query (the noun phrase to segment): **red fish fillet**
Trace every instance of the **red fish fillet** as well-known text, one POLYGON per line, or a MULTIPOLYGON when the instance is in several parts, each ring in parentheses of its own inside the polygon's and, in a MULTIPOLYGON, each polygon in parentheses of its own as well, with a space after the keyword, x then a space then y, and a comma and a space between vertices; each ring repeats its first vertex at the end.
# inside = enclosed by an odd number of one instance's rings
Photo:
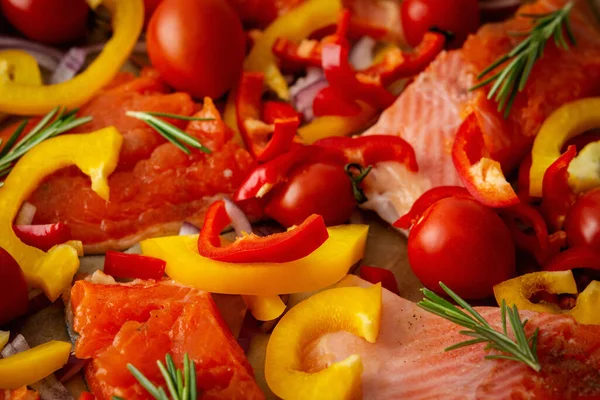
POLYGON ((114 125, 124 137, 117 170, 109 177, 110 201, 105 202, 91 190, 88 178, 73 168, 61 171, 46 180, 28 200, 37 207, 34 223, 41 224, 62 221, 69 226, 74 238, 83 241, 86 253, 100 253, 112 249, 126 249, 142 239, 152 236, 175 234, 184 220, 198 225, 202 223, 205 209, 218 196, 233 193, 254 163, 248 152, 231 141, 232 134, 210 99, 205 100, 203 108, 194 115, 215 119, 211 121, 169 121, 184 129, 213 151, 210 155, 195 150, 188 156, 140 121, 125 115, 126 110, 157 111, 190 116, 197 107, 186 93, 166 93, 166 87, 152 71, 145 71, 140 78, 121 76, 114 83, 81 109, 79 115, 93 115, 93 121, 79 128, 82 133, 114 125))
MULTIPOLYGON (((424 191, 436 186, 461 184, 451 158, 451 149, 457 129, 466 116, 475 111, 483 130, 486 143, 494 158, 500 162, 505 173, 509 173, 529 149, 538 130, 545 118, 562 105, 573 100, 600 94, 600 29, 585 1, 577 1, 570 17, 578 44, 569 51, 559 50, 550 40, 542 58, 536 62, 524 91, 517 96, 510 115, 506 121, 496 109, 496 104, 486 98, 488 88, 472 92, 468 90, 477 82, 477 74, 492 62, 512 49, 519 37, 508 32, 525 32, 531 28, 531 20, 520 16, 502 23, 484 25, 475 35, 470 36, 462 49, 443 53, 405 90, 391 107, 383 112, 378 122, 364 134, 388 134, 401 136, 414 147, 419 165, 419 172, 413 175, 398 163, 387 163, 377 166, 366 180, 368 202, 363 206, 378 212, 382 218, 391 223, 409 210, 411 205, 424 191)), ((540 0, 532 4, 524 5, 519 12, 538 14, 554 10, 564 5, 567 0, 540 0)))
MULTIPOLYGON (((563 400, 580 398, 591 399, 600 399, 600 326, 578 324, 571 317, 523 311, 520 317, 529 319, 526 330, 528 334, 539 326, 538 355, 542 368, 539 374, 522 363, 508 360, 487 360, 483 358, 487 353, 481 344, 445 352, 444 348, 470 338, 459 334, 460 327, 424 311, 411 302, 384 290, 383 299, 382 325, 376 343, 370 344, 363 339, 346 332, 339 332, 327 334, 313 342, 305 352, 304 368, 309 371, 317 371, 336 361, 340 361, 353 354, 360 354, 364 368, 362 379, 363 399, 397 399, 414 400, 437 399, 451 400, 488 399, 526 399, 563 400)), ((478 306, 477 310, 495 329, 501 329, 499 308, 478 306)), ((355 277, 361 286, 368 284, 355 277)))

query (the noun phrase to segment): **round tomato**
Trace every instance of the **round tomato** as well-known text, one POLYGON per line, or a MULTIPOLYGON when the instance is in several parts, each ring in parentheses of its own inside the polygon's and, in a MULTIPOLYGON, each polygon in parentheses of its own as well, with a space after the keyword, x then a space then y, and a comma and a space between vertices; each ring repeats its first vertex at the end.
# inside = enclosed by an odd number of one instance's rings
POLYGON ((274 188, 264 213, 287 227, 300 224, 308 217, 313 214, 321 215, 328 226, 338 225, 348 221, 356 205, 351 182, 342 165, 321 163, 303 165, 292 171, 287 182, 274 188))
POLYGON ((567 234, 567 238, 568 242, 571 247, 583 245, 588 245, 593 248, 600 249, 600 188, 596 188, 582 195, 575 203, 569 211, 565 220, 565 230, 567 234))
POLYGON ((85 32, 89 8, 85 0, 1 0, 2 13, 9 22, 25 36, 36 41, 49 44, 59 44, 73 41, 81 37, 85 32))
POLYGON ((162 1, 163 0, 144 0, 145 21, 146 25, 149 21, 154 12, 158 6, 162 1))
POLYGON ((510 232, 498 215, 488 208, 471 199, 447 198, 434 203, 412 229, 408 239, 408 255, 411 268, 415 274, 427 288, 441 293, 440 281, 465 299, 482 299, 493 295, 493 286, 515 276, 515 247, 510 232))
POLYGON ((240 20, 228 3, 222 0, 165 0, 158 7, 151 18, 147 32, 147 41, 148 53, 153 64, 166 82, 177 90, 187 92, 198 99, 207 96, 217 99, 235 84, 241 73, 245 50, 245 37, 240 20))
POLYGON ((436 28, 451 32, 455 37, 450 43, 451 47, 460 47, 467 37, 469 33, 474 33, 480 25, 480 15, 479 11, 478 0, 404 0, 401 5, 401 18, 405 39, 412 46, 417 46, 421 41, 425 33, 432 28, 436 28))
POLYGON ((27 312, 28 302, 28 287, 23 273, 19 265, 9 253, 1 247, 0 250, 0 326, 27 312))

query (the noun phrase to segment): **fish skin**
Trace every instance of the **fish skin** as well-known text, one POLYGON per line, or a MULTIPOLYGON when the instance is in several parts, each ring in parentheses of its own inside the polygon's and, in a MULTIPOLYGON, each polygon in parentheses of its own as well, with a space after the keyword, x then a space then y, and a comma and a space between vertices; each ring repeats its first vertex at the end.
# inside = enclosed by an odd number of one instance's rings
MULTIPOLYGON (((600 27, 591 18, 591 13, 585 1, 578 1, 570 16, 578 45, 569 51, 560 50, 550 43, 546 48, 544 57, 537 61, 523 92, 518 95, 508 119, 504 119, 493 101, 487 99, 487 88, 468 91, 477 81, 477 73, 511 49, 518 42, 508 32, 525 31, 531 26, 529 20, 521 17, 499 23, 483 25, 476 34, 469 37, 462 49, 441 53, 435 61, 409 85, 392 106, 383 112, 379 120, 363 134, 387 134, 401 136, 414 147, 420 171, 409 178, 410 173, 399 163, 388 163, 382 168, 376 166, 365 182, 367 196, 371 200, 362 206, 377 212, 387 222, 392 223, 407 212, 418 197, 431 187, 450 185, 462 185, 452 161, 451 150, 458 127, 471 112, 475 112, 482 129, 486 146, 494 159, 500 162, 505 174, 510 174, 529 150, 542 123, 553 111, 567 102, 600 94, 600 27)), ((520 8, 519 13, 543 13, 562 7, 567 0, 540 0, 520 8)))
MULTIPOLYGON (((468 339, 459 333, 460 327, 421 309, 411 302, 384 290, 381 328, 376 342, 372 344, 347 332, 328 333, 313 342, 303 350, 304 370, 314 372, 354 354, 360 354, 364 368, 362 379, 363 399, 398 399, 413 400, 446 399, 526 399, 563 400, 579 398, 600 399, 600 326, 578 324, 569 316, 520 311, 521 318, 529 318, 526 331, 529 335, 539 326, 538 353, 542 369, 539 374, 522 363, 506 360, 486 360, 483 343, 447 352, 443 351, 446 347, 468 339)), ((498 307, 476 307, 477 311, 496 329, 501 329, 500 313, 498 307)), ((370 284, 354 276, 352 284, 363 286, 370 284)))

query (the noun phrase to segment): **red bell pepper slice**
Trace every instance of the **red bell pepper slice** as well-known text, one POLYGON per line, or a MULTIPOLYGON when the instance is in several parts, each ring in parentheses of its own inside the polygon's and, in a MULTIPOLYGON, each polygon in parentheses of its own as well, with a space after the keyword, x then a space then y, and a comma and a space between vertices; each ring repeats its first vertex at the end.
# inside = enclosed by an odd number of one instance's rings
POLYGON ((533 206, 522 203, 513 206, 504 208, 500 211, 504 221, 512 235, 517 247, 528 252, 533 255, 541 265, 548 259, 548 252, 550 247, 548 230, 545 221, 539 212, 533 206), (528 234, 518 226, 518 221, 530 228, 535 232, 535 236, 528 234))
POLYGON ((361 106, 355 102, 346 98, 339 96, 338 92, 333 89, 329 86, 327 86, 320 90, 316 95, 313 101, 313 112, 316 117, 330 115, 336 116, 349 117, 358 115, 362 110, 361 106))
POLYGON ((458 131, 453 145, 452 154, 453 162, 464 185, 474 198, 484 205, 491 207, 506 207, 519 203, 519 199, 503 174, 499 163, 489 158, 489 153, 485 147, 483 135, 475 114, 471 113, 461 125, 458 131))
POLYGON ((337 163, 343 166, 347 162, 345 156, 337 150, 332 150, 315 146, 294 145, 292 150, 273 159, 255 168, 240 186, 234 197, 235 201, 244 201, 255 197, 262 198, 273 186, 286 180, 289 173, 292 169, 306 163, 316 163, 322 161, 337 163))
POLYGON ((420 196, 411 207, 410 211, 398 219, 392 226, 402 229, 410 229, 413 225, 417 223, 424 213, 434 204, 440 200, 451 197, 456 198, 462 198, 473 199, 473 197, 464 187, 454 186, 441 186, 430 189, 420 196))
POLYGON ((54 224, 38 225, 15 225, 13 228, 15 233, 20 240, 26 244, 41 249, 39 250, 47 251, 55 245, 62 244, 72 239, 70 230, 68 226, 60 222, 54 224))
POLYGON ((399 50, 388 53, 383 61, 359 72, 359 76, 371 77, 379 80, 382 86, 387 86, 403 78, 408 78, 416 75, 424 71, 431 62, 439 55, 446 45, 446 38, 443 34, 436 32, 427 32, 424 37, 421 43, 415 48, 414 52, 403 52, 399 50))
POLYGON ((285 102, 279 101, 266 101, 262 109, 262 120, 268 124, 273 124, 278 119, 290 119, 296 117, 300 119, 300 115, 294 108, 291 104, 285 102))
POLYGON ((165 272, 166 262, 160 259, 136 254, 130 254, 113 251, 108 251, 105 256, 104 273, 117 278, 130 279, 148 279, 159 280, 164 276, 165 272))
POLYGON ((82 392, 79 397, 78 400, 94 400, 96 399, 95 395, 89 392, 82 392))
POLYGON ((531 203, 532 199, 529 193, 529 185, 530 187, 529 179, 530 171, 532 163, 532 158, 531 153, 528 153, 526 157, 522 161, 519 167, 518 174, 518 191, 517 193, 519 198, 521 202, 531 203))
POLYGON ((275 119, 273 126, 260 121, 264 77, 262 73, 245 72, 242 76, 236 95, 236 101, 237 123, 246 147, 255 158, 261 162, 267 161, 290 150, 300 121, 297 116, 285 119, 275 119))
POLYGON ((306 257, 322 245, 329 237, 326 226, 322 217, 318 215, 313 215, 309 217, 300 225, 285 232, 264 237, 260 237, 252 234, 239 238, 231 244, 221 248, 220 233, 231 221, 225 207, 225 203, 221 200, 212 204, 207 211, 204 223, 198 239, 198 251, 200 255, 218 261, 236 263, 283 263, 300 259, 306 257))
POLYGON ((588 268, 600 271, 600 252, 594 249, 590 246, 582 246, 580 247, 570 248, 558 254, 548 263, 542 268, 546 271, 566 271, 578 268, 588 268))
POLYGON ((407 142, 399 136, 385 135, 368 135, 370 136, 352 137, 330 137, 322 139, 314 143, 315 146, 338 151, 345 155, 347 162, 360 164, 365 166, 372 165, 385 161, 396 161, 404 164, 410 171, 417 172, 418 166, 415 153, 413 147, 407 142))
POLYGON ((549 224, 553 230, 558 230, 562 228, 566 214, 568 210, 575 200, 575 196, 568 183, 569 174, 568 169, 569 165, 576 155, 577 151, 575 146, 569 146, 566 152, 561 155, 546 171, 543 178, 542 195, 542 210, 549 224))
POLYGON ((365 280, 369 282, 374 284, 381 283, 384 288, 397 295, 400 295, 398 286, 396 278, 394 274, 390 271, 386 269, 374 267, 366 266, 360 266, 360 277, 365 280))

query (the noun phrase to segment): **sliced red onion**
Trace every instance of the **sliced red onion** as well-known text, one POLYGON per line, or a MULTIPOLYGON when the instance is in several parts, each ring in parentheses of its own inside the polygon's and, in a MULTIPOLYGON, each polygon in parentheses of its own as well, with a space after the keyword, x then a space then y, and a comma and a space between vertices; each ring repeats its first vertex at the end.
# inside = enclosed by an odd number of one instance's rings
POLYGON ((349 55, 349 60, 352 65, 355 69, 360 70, 368 68, 372 64, 373 60, 373 54, 376 43, 376 40, 370 37, 366 36, 358 41, 352 48, 349 55))
POLYGON ((85 50, 77 47, 72 47, 60 61, 60 63, 54 71, 49 80, 49 84, 55 84, 71 80, 81 69, 85 63, 87 54, 85 50))
POLYGON ((34 205, 28 202, 24 202, 21 207, 19 212, 16 217, 14 223, 16 225, 31 225, 32 223, 37 209, 34 205))
POLYGON ((41 66, 50 70, 54 70, 58 64, 59 60, 63 58, 64 53, 52 47, 41 45, 41 44, 24 39, 8 36, 0 35, 0 49, 18 49, 26 51, 36 58, 40 66, 41 66))
POLYGON ((3 358, 6 358, 16 354, 31 349, 22 334, 18 334, 12 341, 5 346, 0 353, 3 358))
POLYGON ((231 224, 235 230, 237 237, 241 237, 245 234, 249 234, 252 233, 252 227, 244 212, 232 201, 226 198, 224 199, 225 207, 228 214, 231 220, 231 224))
POLYGON ((521 5, 521 0, 479 0, 479 6, 482 18, 482 22, 492 22, 501 21, 509 17, 516 12, 521 5))
POLYGON ((309 122, 314 119, 313 106, 314 99, 319 91, 328 85, 326 78, 322 70, 318 68, 308 68, 306 76, 298 79, 294 85, 290 87, 290 92, 292 99, 292 103, 296 110, 302 113, 305 121, 309 122))
POLYGON ((183 222, 178 234, 180 236, 194 235, 199 233, 200 231, 201 230, 192 224, 187 222, 183 222))
POLYGON ((79 359, 72 353, 69 357, 67 363, 60 370, 56 371, 54 375, 59 382, 62 383, 66 382, 82 370, 89 361, 90 360, 79 359))

